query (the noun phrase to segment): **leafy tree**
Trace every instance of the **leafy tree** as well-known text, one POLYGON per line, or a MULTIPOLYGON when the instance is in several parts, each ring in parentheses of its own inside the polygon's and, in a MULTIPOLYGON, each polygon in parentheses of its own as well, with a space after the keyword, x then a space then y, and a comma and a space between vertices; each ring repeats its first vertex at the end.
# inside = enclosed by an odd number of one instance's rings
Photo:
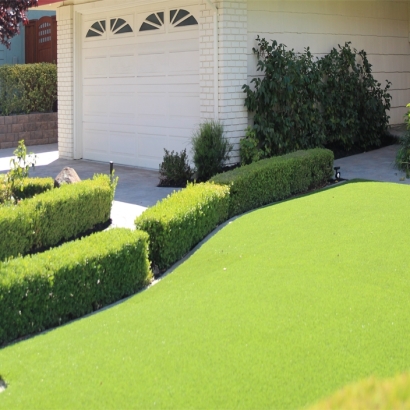
POLYGON ((30 8, 34 6, 37 6, 38 0, 0 0, 0 43, 5 45, 10 49, 10 39, 19 33, 19 23, 27 24, 28 20, 25 12, 30 8))

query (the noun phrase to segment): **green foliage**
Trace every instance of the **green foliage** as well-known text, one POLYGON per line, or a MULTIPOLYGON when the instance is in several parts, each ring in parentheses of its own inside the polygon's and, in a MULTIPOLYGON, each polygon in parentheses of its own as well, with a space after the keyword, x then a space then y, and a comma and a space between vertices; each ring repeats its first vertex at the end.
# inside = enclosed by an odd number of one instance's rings
POLYGON ((350 41, 343 46, 339 45, 338 49, 333 48, 330 53, 318 61, 318 69, 323 80, 322 85, 322 95, 321 102, 323 119, 326 129, 326 143, 339 143, 344 149, 349 150, 354 145, 364 148, 373 145, 380 145, 381 137, 386 130, 389 120, 387 112, 390 108, 391 95, 387 92, 391 84, 388 80, 384 89, 373 77, 371 67, 364 50, 358 52, 350 46, 350 41))
POLYGON ((15 202, 19 199, 21 199, 20 193, 23 191, 24 187, 23 181, 27 179, 29 175, 29 171, 30 167, 34 167, 36 162, 36 155, 32 153, 27 154, 27 150, 23 140, 19 140, 18 146, 14 152, 15 158, 10 159, 10 171, 2 178, 2 182, 0 198, 0 203, 7 202, 15 202))
MULTIPOLYGON (((406 172, 406 177, 410 179, 410 108, 406 114, 405 114, 404 118, 407 125, 407 130, 404 136, 400 138, 400 147, 396 155, 395 166, 400 170, 406 172)), ((410 104, 407 104, 408 109, 410 104)))
POLYGON ((220 123, 212 120, 208 120, 199 125, 192 138, 192 142, 193 160, 196 167, 197 175, 199 181, 206 181, 214 175, 221 172, 225 161, 229 160, 230 156, 229 155, 233 148, 224 135, 224 126, 220 123))
POLYGON ((75 241, 36 255, 17 258, 0 264, 0 311, 8 313, 0 315, 0 344, 28 334, 40 331, 84 315, 134 293, 149 283, 152 275, 149 268, 148 253, 148 235, 144 232, 121 229, 112 229, 75 241))
POLYGON ((263 160, 217 175, 211 179, 213 183, 230 186, 230 217, 291 196, 297 194, 305 192, 313 188, 317 188, 325 184, 332 174, 333 154, 330 150, 317 148, 305 151, 299 151, 284 155, 263 160))
POLYGON ((314 60, 308 47, 303 53, 296 53, 275 41, 271 43, 257 36, 258 47, 253 49, 258 59, 257 68, 264 76, 252 79, 251 85, 243 85, 246 94, 245 105, 254 115, 254 127, 258 144, 263 153, 262 158, 283 154, 297 150, 323 146, 327 144, 339 144, 345 149, 350 149, 354 144, 363 148, 380 144, 380 138, 387 126, 389 117, 386 112, 390 109, 391 96, 388 92, 390 82, 383 88, 373 77, 365 50, 358 52, 350 47, 350 43, 340 46, 321 59, 314 60))
POLYGON ((320 81, 320 74, 308 47, 303 54, 297 54, 292 50, 287 50, 285 45, 273 41, 272 44, 258 36, 258 47, 252 50, 258 56, 257 70, 263 73, 264 77, 257 77, 251 80, 251 86, 244 85, 243 89, 246 94, 245 104, 249 111, 254 113, 254 126, 259 145, 263 152, 265 157, 279 155, 301 149, 305 149, 322 145, 325 140, 324 127, 320 117, 319 103, 321 94, 318 85, 320 81))
POLYGON ((98 224, 108 221, 111 210, 113 191, 109 176, 104 175, 97 175, 91 180, 86 180, 75 184, 65 185, 38 195, 33 198, 22 201, 17 206, 7 207, 0 207, 0 256, 0 260, 13 256, 23 255, 36 248, 53 246, 64 240, 77 236, 98 224))
POLYGON ((13 65, 4 65, 0 67, 0 113, 4 115, 37 112, 51 112, 54 104, 57 99, 57 69, 55 64, 45 63, 37 63, 39 64, 13 65))
POLYGON ((208 183, 188 184, 186 189, 174 193, 147 210, 140 216, 136 218, 135 223, 137 229, 148 232, 150 239, 150 260, 161 269, 166 269, 181 258, 218 225, 227 219, 229 204, 229 188, 208 183))
POLYGON ((257 162, 264 157, 264 153, 259 147, 259 143, 256 137, 256 130, 249 126, 246 130, 246 137, 240 140, 240 155, 241 165, 247 165, 253 162, 257 162))
POLYGON ((17 189, 13 191, 10 191, 10 185, 8 182, 6 175, 0 175, 0 204, 5 203, 11 204, 10 197, 10 192, 13 199, 17 201, 28 198, 32 198, 34 196, 52 189, 54 188, 54 180, 51 178, 26 178, 21 180, 17 189))
POLYGON ((164 149, 165 153, 163 158, 163 162, 160 164, 159 170, 160 176, 160 186, 164 186, 185 187, 187 183, 191 181, 193 174, 194 173, 189 164, 188 157, 185 149, 179 153, 173 151, 169 152, 168 150, 164 149))

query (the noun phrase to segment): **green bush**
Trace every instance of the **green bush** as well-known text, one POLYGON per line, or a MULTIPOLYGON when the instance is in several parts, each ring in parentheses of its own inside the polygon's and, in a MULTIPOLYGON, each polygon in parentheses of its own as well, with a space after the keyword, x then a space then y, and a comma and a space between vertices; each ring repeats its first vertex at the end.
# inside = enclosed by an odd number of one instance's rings
POLYGON ((391 95, 387 92, 391 84, 388 80, 384 89, 373 77, 370 63, 368 61, 366 52, 363 50, 359 52, 351 47, 348 41, 343 47, 339 45, 338 49, 333 48, 331 52, 318 61, 319 72, 323 80, 321 98, 322 115, 325 127, 326 143, 334 143, 349 151, 354 145, 365 149, 369 146, 380 145, 382 136, 387 129, 389 118, 387 112, 390 108, 391 95))
POLYGON ((332 175, 333 154, 330 150, 317 148, 305 151, 299 151, 277 157, 266 159, 217 175, 210 180, 215 183, 230 186, 230 205, 229 216, 231 217, 273 202, 285 199, 292 195, 302 193, 325 184, 332 175))
POLYGON ((193 161, 196 167, 197 175, 197 179, 200 181, 206 181, 214 175, 221 172, 225 161, 229 160, 230 156, 229 155, 233 148, 224 135, 224 126, 220 123, 212 120, 208 120, 201 124, 194 134, 192 140, 193 161))
POLYGON ((53 189, 54 187, 54 181, 51 177, 47 178, 41 178, 35 177, 37 178, 27 178, 23 179, 21 184, 20 189, 13 192, 13 196, 19 200, 28 199, 26 198, 31 198, 37 195, 53 189))
POLYGON ((246 95, 245 104, 249 111, 254 114, 254 126, 259 144, 265 158, 276 155, 280 155, 297 150, 311 148, 322 145, 325 141, 324 125, 320 115, 319 104, 321 99, 320 74, 309 48, 303 53, 298 54, 291 50, 287 50, 285 45, 273 41, 272 44, 257 36, 258 48, 252 49, 258 59, 257 70, 263 73, 263 78, 259 76, 251 80, 251 86, 247 85, 242 86, 246 95))
POLYGON ((4 65, 0 67, 0 113, 4 115, 25 113, 38 112, 51 112, 54 104, 57 99, 57 69, 55 64, 45 63, 40 63, 36 64, 16 65, 4 65))
POLYGON ((191 181, 193 174, 194 173, 189 164, 188 157, 185 149, 179 153, 173 151, 169 152, 168 150, 164 149, 165 153, 163 158, 163 162, 160 164, 159 170, 160 176, 160 186, 164 186, 185 187, 187 183, 191 181))
POLYGON ((380 139, 387 128, 389 117, 386 112, 390 109, 391 96, 388 92, 391 84, 388 80, 384 88, 373 77, 371 68, 365 51, 358 52, 350 47, 350 43, 335 48, 327 55, 315 61, 308 47, 303 53, 296 53, 275 41, 271 43, 257 36, 258 46, 252 50, 258 59, 257 69, 263 74, 251 80, 251 85, 244 85, 243 89, 246 94, 245 105, 254 116, 254 127, 259 149, 263 152, 260 158, 283 154, 298 150, 330 145, 348 150, 354 145, 364 148, 380 144, 380 139))
POLYGON ((40 331, 84 315, 134 293, 149 283, 152 275, 149 268, 148 253, 148 235, 144 232, 121 229, 112 229, 75 241, 36 255, 17 258, 0 264, 0 313, 0 344, 28 334, 40 331))
POLYGON ((166 269, 181 258, 219 224, 226 220, 228 216, 229 200, 229 188, 207 183, 193 185, 189 184, 185 190, 174 193, 147 210, 135 220, 136 228, 148 232, 150 239, 150 260, 160 269, 166 269))
POLYGON ((64 185, 59 188, 40 194, 33 198, 22 201, 18 205, 8 207, 4 206, 0 207, 0 256, 0 260, 13 256, 23 255, 36 248, 53 246, 64 240, 75 237, 99 224, 109 221, 113 196, 113 188, 109 177, 104 175, 97 175, 91 180, 86 180, 76 184, 64 185))
POLYGON ((410 104, 407 104, 408 110, 404 117, 407 128, 406 132, 404 136, 400 137, 400 147, 398 151, 397 151, 395 163, 396 167, 400 170, 406 172, 406 178, 410 178, 410 104))

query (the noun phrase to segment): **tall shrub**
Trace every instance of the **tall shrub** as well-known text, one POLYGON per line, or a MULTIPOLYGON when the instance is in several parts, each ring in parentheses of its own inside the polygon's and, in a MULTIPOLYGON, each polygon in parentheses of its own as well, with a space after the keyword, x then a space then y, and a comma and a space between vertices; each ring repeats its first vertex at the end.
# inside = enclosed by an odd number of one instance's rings
POLYGON ((348 150, 354 145, 365 148, 371 145, 379 145, 381 135, 386 131, 389 118, 387 112, 390 108, 391 95, 387 92, 391 84, 388 80, 384 89, 373 77, 370 63, 364 50, 359 52, 351 48, 350 41, 343 46, 338 45, 338 49, 333 48, 331 52, 318 61, 318 65, 322 80, 322 97, 321 104, 323 109, 322 113, 326 131, 326 143, 336 143, 348 150))
POLYGON ((303 53, 297 53, 274 41, 271 44, 257 36, 258 46, 252 50, 258 58, 257 68, 261 75, 253 79, 250 85, 243 85, 246 94, 245 105, 254 116, 254 128, 259 150, 259 157, 267 157, 294 151, 301 148, 305 149, 329 145, 338 145, 347 150, 356 145, 363 148, 380 144, 380 138, 388 125, 391 96, 388 92, 391 84, 388 80, 384 88, 373 77, 371 67, 365 51, 358 52, 350 47, 350 43, 332 49, 330 53, 323 58, 314 60, 308 47, 303 53))
POLYGON ((229 160, 231 151, 233 147, 225 137, 223 125, 219 122, 211 120, 208 120, 199 125, 199 127, 195 132, 192 139, 193 160, 196 167, 198 180, 205 181, 220 172, 221 172, 225 161, 229 160))
POLYGON ((258 57, 257 70, 263 75, 253 78, 250 86, 244 84, 243 88, 246 95, 245 104, 248 110, 254 114, 254 126, 262 157, 268 157, 298 150, 323 145, 325 136, 324 128, 319 109, 319 103, 321 99, 321 88, 317 86, 320 82, 320 73, 308 47, 303 54, 297 54, 292 50, 288 50, 285 45, 273 41, 271 44, 257 36, 258 46, 252 50, 258 57))
POLYGON ((4 115, 25 113, 38 112, 51 112, 54 104, 57 99, 57 69, 55 64, 45 63, 36 63, 38 64, 15 65, 5 65, 0 67, 0 113, 4 115))

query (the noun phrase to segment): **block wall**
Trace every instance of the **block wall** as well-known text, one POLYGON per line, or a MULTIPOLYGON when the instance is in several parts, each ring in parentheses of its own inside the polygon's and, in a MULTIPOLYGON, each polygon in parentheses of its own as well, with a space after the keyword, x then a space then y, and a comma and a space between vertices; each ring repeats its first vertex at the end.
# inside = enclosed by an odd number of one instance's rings
POLYGON ((25 146, 34 145, 39 145, 53 143, 57 143, 57 113, 38 113, 34 114, 15 115, 5 116, 0 116, 0 149, 17 147, 20 140, 24 140, 25 146))

